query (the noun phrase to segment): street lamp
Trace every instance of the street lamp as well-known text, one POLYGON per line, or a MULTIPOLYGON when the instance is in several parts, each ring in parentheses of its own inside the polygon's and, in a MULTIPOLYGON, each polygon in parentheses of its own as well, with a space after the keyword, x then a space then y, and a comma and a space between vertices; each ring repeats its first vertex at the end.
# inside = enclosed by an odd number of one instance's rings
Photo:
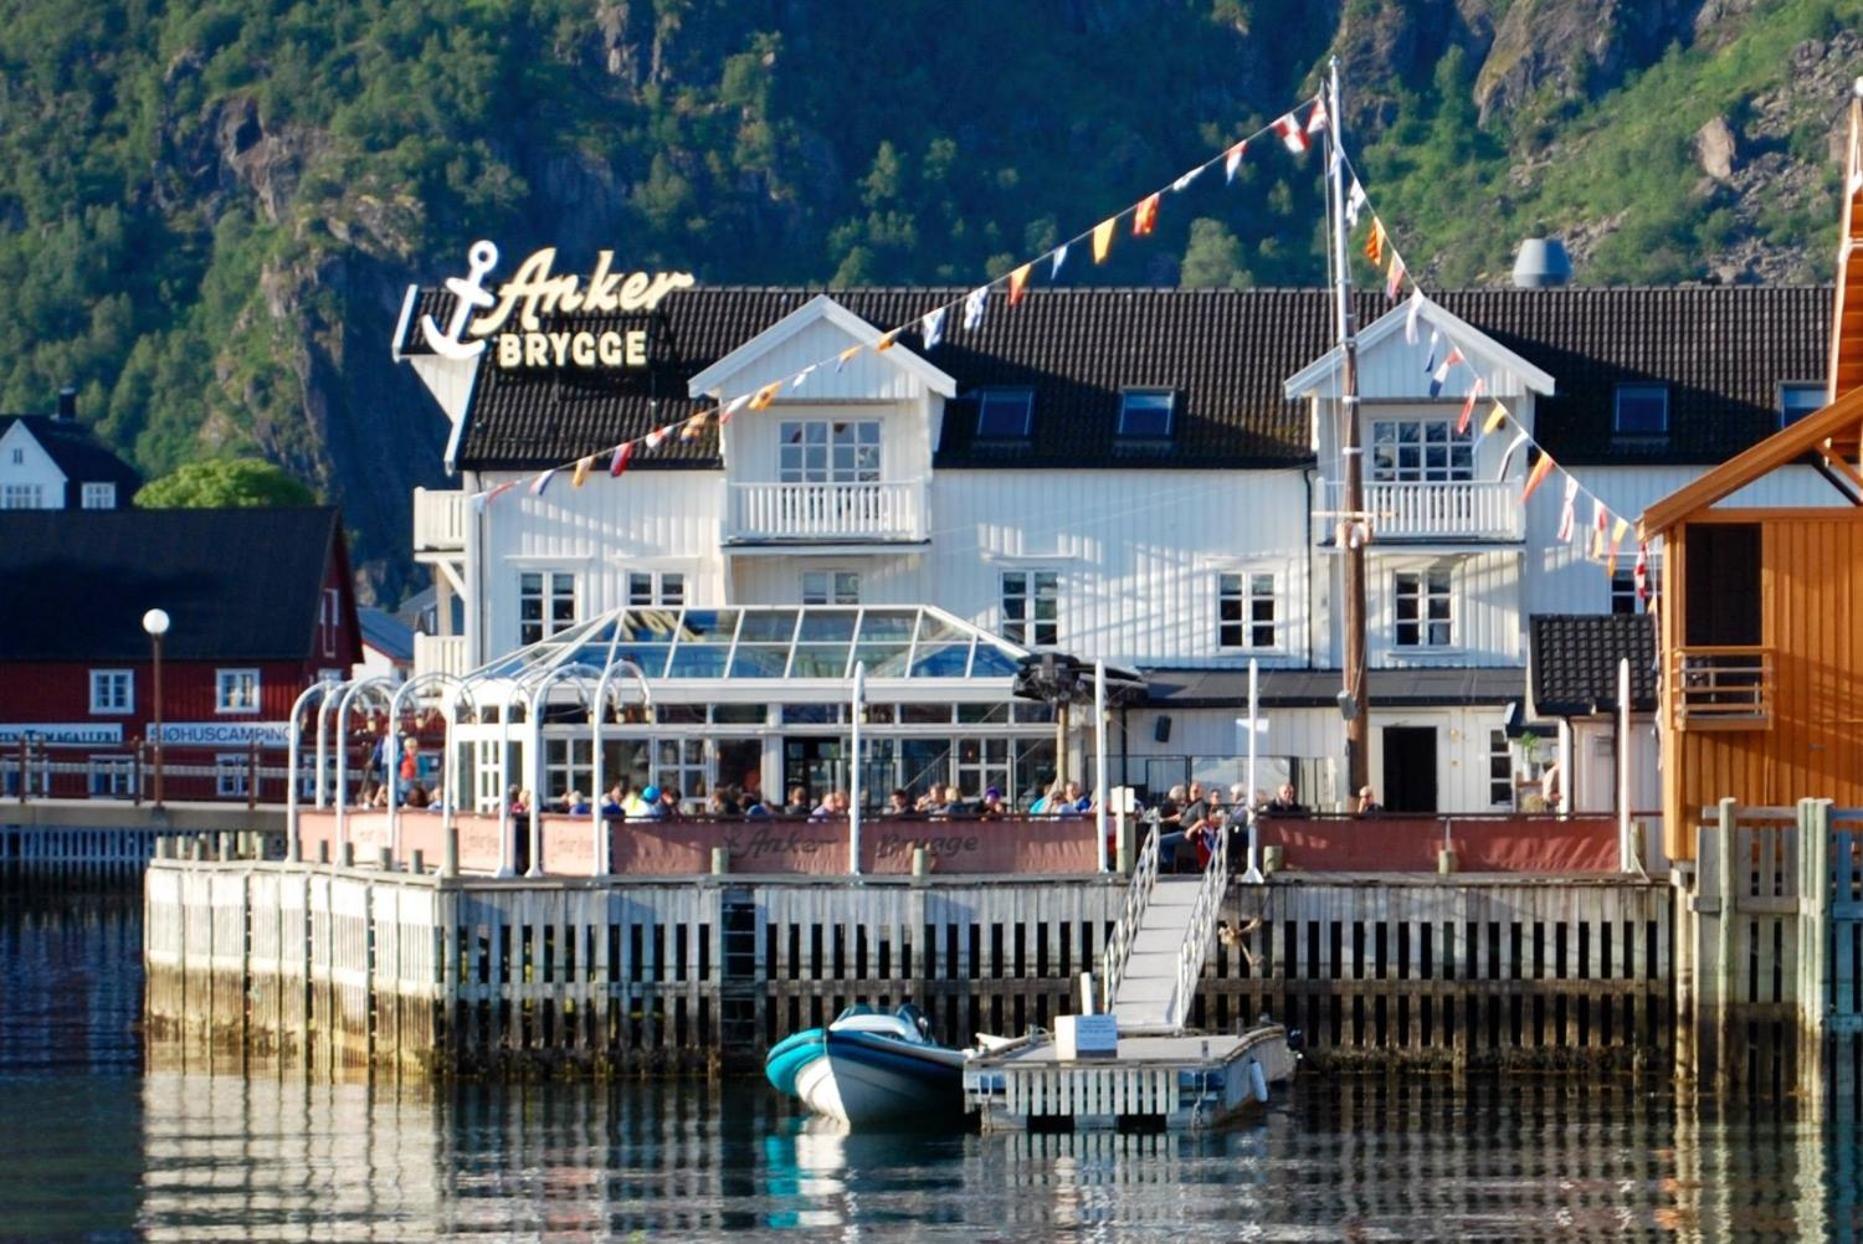
POLYGON ((142 626, 151 639, 153 656, 153 690, 154 780, 153 806, 158 809, 163 807, 162 649, 163 638, 170 628, 170 616, 161 608, 152 608, 143 615, 142 626))

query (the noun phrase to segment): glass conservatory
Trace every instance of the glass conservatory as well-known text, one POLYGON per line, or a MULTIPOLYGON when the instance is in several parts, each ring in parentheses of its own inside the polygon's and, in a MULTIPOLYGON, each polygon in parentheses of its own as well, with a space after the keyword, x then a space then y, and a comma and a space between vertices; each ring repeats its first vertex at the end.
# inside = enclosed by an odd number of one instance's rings
POLYGON ((688 810, 700 811, 714 788, 736 797, 751 791, 778 807, 792 788, 803 787, 812 802, 849 787, 849 726, 855 711, 862 713, 862 802, 878 806, 895 787, 916 795, 934 783, 951 783, 972 800, 992 785, 1022 804, 1044 789, 1056 774, 1057 712, 1050 704, 1012 698, 1012 686, 1025 650, 933 606, 745 606, 729 608, 621 609, 587 620, 490 663, 466 677, 454 737, 471 782, 461 801, 490 811, 509 788, 537 789, 545 801, 592 791, 599 737, 602 782, 677 788, 688 810))

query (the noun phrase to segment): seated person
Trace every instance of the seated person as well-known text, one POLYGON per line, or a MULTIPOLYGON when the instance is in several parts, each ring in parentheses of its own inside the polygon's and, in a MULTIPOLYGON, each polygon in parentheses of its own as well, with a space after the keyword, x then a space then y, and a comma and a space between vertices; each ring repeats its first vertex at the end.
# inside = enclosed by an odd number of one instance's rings
POLYGON ((423 809, 428 807, 431 801, 428 790, 416 780, 406 793, 405 804, 408 808, 423 809))
POLYGON ((1368 816, 1382 813, 1382 808, 1375 796, 1372 786, 1366 785, 1359 791, 1354 811, 1357 816, 1368 816))
POLYGON ((1274 800, 1269 803, 1266 809, 1268 814, 1278 816, 1306 816, 1308 810, 1298 802, 1293 784, 1289 781, 1281 786, 1274 800))
POLYGON ((837 790, 830 793, 810 815, 812 820, 837 819, 847 817, 849 810, 849 797, 845 792, 837 790))
POLYGON ((571 789, 565 796, 563 802, 564 811, 569 815, 582 816, 590 816, 591 808, 589 802, 578 790, 571 789))
POLYGON ((986 788, 976 813, 980 819, 991 820, 1003 819, 1008 814, 1009 810, 1004 803, 1000 788, 993 786, 986 788))
POLYGON ((782 810, 784 815, 801 817, 810 815, 812 806, 807 788, 799 784, 790 788, 787 803, 782 810))
POLYGON ((911 815, 915 810, 912 802, 907 792, 903 789, 894 789, 889 796, 887 805, 882 810, 882 815, 895 817, 911 815))

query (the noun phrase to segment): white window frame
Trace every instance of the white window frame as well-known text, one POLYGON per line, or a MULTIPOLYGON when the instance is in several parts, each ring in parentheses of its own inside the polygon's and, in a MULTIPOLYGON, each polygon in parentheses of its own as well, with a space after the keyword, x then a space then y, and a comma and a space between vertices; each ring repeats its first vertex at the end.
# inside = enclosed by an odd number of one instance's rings
POLYGON ((1280 649, 1283 620, 1280 615, 1279 576, 1269 571, 1238 570, 1219 572, 1217 576, 1217 647, 1227 651, 1268 651, 1280 649), (1257 618, 1255 606, 1264 602, 1267 606, 1269 618, 1264 622, 1257 618), (1258 642, 1263 626, 1268 630, 1268 642, 1258 642), (1234 618, 1228 617, 1228 605, 1236 605, 1234 618), (1237 642, 1227 642, 1232 628, 1237 642))
POLYGON ((43 486, 38 483, 7 483, 0 490, 0 509, 14 510, 37 509, 43 508, 44 494, 43 486))
POLYGON ((1609 596, 1609 612, 1614 615, 1646 613, 1659 601, 1661 588, 1661 566, 1658 558, 1650 557, 1648 564, 1648 579, 1650 599, 1646 602, 1638 599, 1636 593, 1634 565, 1619 565, 1614 571, 1608 586, 1609 596), (1627 598, 1630 608, 1621 610, 1618 606, 1621 600, 1627 598))
POLYGON ((801 602, 805 605, 856 605, 860 603, 861 589, 861 577, 859 571, 841 568, 825 568, 800 572, 801 602))
POLYGON ((89 758, 87 784, 90 797, 129 798, 134 797, 136 777, 135 761, 132 756, 119 754, 94 754, 89 758))
POLYGON ((1451 567, 1438 565, 1415 570, 1393 571, 1391 583, 1392 617, 1392 644, 1394 648, 1409 652, 1445 652, 1457 649, 1457 626, 1454 571, 1451 567), (1402 606, 1407 597, 1415 597, 1417 611, 1412 619, 1402 617, 1402 606), (1444 602, 1446 617, 1432 618, 1429 607, 1436 601, 1444 602), (1405 626, 1416 626, 1416 639, 1407 642, 1402 638, 1405 626), (1439 641, 1433 638, 1437 626, 1443 627, 1443 639, 1439 641), (1406 580, 1414 582, 1414 588, 1407 589, 1406 580), (1440 575, 1441 585, 1436 582, 1440 575))
POLYGON ((1664 383, 1620 383, 1614 388, 1613 397, 1612 428, 1614 437, 1620 440, 1647 442, 1661 441, 1669 436, 1671 421, 1671 397, 1670 386, 1664 383), (1662 403, 1661 426, 1657 429, 1626 429, 1623 425, 1623 404, 1625 397, 1633 394, 1643 396, 1659 395, 1662 403))
POLYGON ((1515 806, 1516 784, 1514 768, 1514 750, 1504 728, 1496 727, 1489 730, 1488 769, 1489 807, 1511 809, 1515 806), (1506 774, 1505 778, 1496 775, 1497 762, 1505 767, 1506 774), (1495 798, 1496 792, 1505 785, 1505 796, 1499 800, 1495 798))
POLYGON ((631 608, 677 608, 690 602, 686 592, 687 576, 685 571, 657 571, 638 570, 626 572, 624 583, 627 605, 631 608))
POLYGON ((1059 645, 1059 570, 1028 568, 1002 571, 999 579, 1000 635, 1026 648, 1051 648, 1059 645), (1044 618, 1040 606, 1043 600, 1050 602, 1049 616, 1044 618))
POLYGON ((340 614, 340 593, 338 588, 324 588, 321 613, 322 655, 326 658, 335 658, 337 645, 336 640, 340 614))
POLYGON ((574 626, 581 616, 581 587, 578 576, 570 571, 551 569, 536 569, 519 571, 517 620, 518 630, 518 646, 523 647, 540 642, 574 626), (538 618, 533 620, 524 618, 526 603, 533 598, 538 603, 538 618), (567 600, 569 617, 559 620, 557 606, 567 600), (536 579, 536 591, 531 590, 531 579, 536 579))
POLYGON ((84 482, 80 489, 80 500, 81 508, 91 510, 116 508, 116 485, 112 482, 84 482))
POLYGON ((1178 409, 1178 394, 1174 389, 1135 387, 1122 390, 1116 434, 1118 440, 1156 441, 1173 439, 1175 430, 1175 419, 1178 409), (1164 398, 1164 428, 1162 432, 1129 430, 1127 425, 1128 415, 1133 412, 1134 398, 1147 403, 1145 414, 1149 416, 1155 413, 1155 408, 1149 406, 1150 400, 1164 398))
POLYGON ((977 410, 976 440, 987 442, 1012 442, 1029 440, 1032 434, 1032 414, 1034 390, 1030 388, 988 388, 977 391, 977 410), (1011 408, 1003 413, 1005 418, 1010 417, 1014 407, 1020 406, 1020 430, 1012 432, 986 430, 992 405, 1011 408))
POLYGON ((94 715, 127 715, 135 712, 134 671, 129 669, 93 669, 89 671, 90 713, 94 715))
POLYGON ((881 419, 785 419, 779 425, 778 450, 778 481, 787 484, 835 484, 878 483, 883 480, 884 452, 884 431, 881 419))
POLYGON ((258 714, 262 707, 262 685, 260 669, 252 667, 216 668, 215 685, 216 714, 258 714), (228 693, 241 687, 249 680, 250 686, 250 703, 241 703, 246 697, 228 693))
POLYGON ((1827 403, 1828 388, 1823 381, 1786 381, 1779 385, 1778 411, 1780 429, 1786 427, 1824 407, 1827 403), (1802 405, 1802 399, 1807 396, 1816 397, 1811 405, 1802 405))
POLYGON ((246 798, 248 794, 247 782, 250 763, 249 753, 216 753, 214 757, 215 795, 221 798, 246 798))
POLYGON ((679 789, 682 803, 707 799, 709 794, 709 758, 704 738, 695 737, 659 737, 652 741, 651 759, 653 783, 663 791, 671 786, 679 789))
POLYGON ((11 451, 11 463, 14 465, 24 465, 25 456, 23 447, 14 447, 11 451))
POLYGON ((1373 418, 1370 428, 1369 480, 1373 482, 1422 483, 1466 482, 1474 479, 1474 437, 1472 431, 1456 432, 1456 418, 1445 416, 1373 418))

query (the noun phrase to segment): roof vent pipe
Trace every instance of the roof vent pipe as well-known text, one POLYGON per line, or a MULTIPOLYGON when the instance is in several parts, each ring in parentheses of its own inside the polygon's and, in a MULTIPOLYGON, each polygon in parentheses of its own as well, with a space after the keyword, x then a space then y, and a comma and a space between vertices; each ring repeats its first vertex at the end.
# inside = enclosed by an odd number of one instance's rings
POLYGON ((57 404, 57 418, 61 420, 76 420, 77 388, 73 385, 67 384, 59 390, 57 404))
POLYGON ((1571 262, 1562 241, 1556 238, 1528 238, 1521 243, 1512 272, 1513 283, 1517 288, 1530 289, 1563 287, 1569 283, 1571 275, 1571 262))

